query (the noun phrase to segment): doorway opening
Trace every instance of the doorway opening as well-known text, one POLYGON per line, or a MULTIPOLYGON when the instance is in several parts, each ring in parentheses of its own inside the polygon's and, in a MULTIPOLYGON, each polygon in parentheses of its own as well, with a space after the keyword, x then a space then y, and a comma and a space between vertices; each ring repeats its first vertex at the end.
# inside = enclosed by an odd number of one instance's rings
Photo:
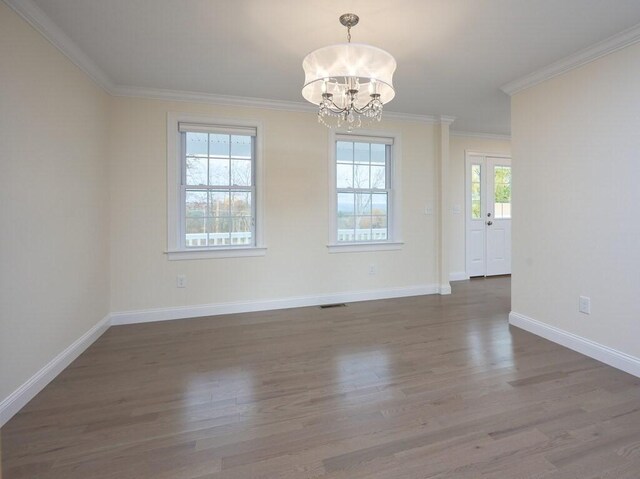
POLYGON ((511 206, 512 189, 511 158, 505 155, 482 153, 466 152, 466 198, 465 202, 466 240, 466 272, 468 277, 485 277, 511 274, 511 221, 512 217, 511 206))

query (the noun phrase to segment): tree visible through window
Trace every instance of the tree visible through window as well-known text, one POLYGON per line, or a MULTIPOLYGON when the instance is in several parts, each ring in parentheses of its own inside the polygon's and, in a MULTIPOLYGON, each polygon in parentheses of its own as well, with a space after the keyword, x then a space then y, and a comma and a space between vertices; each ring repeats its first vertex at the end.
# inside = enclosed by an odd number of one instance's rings
POLYGON ((506 219, 511 218, 511 167, 507 166, 496 166, 494 170, 494 210, 496 219, 506 219))
POLYGON ((337 224, 336 241, 346 243, 384 241, 389 240, 390 182, 390 155, 391 145, 374 141, 349 141, 340 138, 336 143, 336 214, 337 224))
POLYGON ((184 154, 182 187, 184 204, 184 243, 186 248, 245 246, 255 244, 254 186, 254 136, 219 132, 186 131, 182 132, 183 150, 184 154))

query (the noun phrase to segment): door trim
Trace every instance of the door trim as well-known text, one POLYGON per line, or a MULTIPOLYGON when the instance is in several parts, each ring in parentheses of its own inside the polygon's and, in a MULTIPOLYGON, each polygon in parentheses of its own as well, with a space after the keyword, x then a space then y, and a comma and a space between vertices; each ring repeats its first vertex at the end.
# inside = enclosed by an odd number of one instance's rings
MULTIPOLYGON (((512 160, 512 154, 497 153, 483 152, 475 150, 465 150, 464 173, 464 189, 465 193, 464 198, 464 213, 465 245, 464 250, 465 258, 464 262, 465 266, 465 279, 469 279, 468 253, 469 235, 469 229, 467 224, 468 218, 468 206, 470 201, 471 179, 468 170, 471 156, 482 156, 486 162, 486 158, 500 158, 512 160)), ((485 252, 485 264, 486 262, 486 250, 485 252)))

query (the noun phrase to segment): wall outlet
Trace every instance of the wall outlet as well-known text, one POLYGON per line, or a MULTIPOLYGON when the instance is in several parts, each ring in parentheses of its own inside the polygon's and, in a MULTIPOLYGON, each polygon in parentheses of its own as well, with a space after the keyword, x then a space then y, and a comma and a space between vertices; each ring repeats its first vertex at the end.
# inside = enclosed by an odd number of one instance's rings
POLYGON ((452 208, 452 213, 455 214, 461 214, 462 209, 461 206, 462 205, 454 205, 452 208))
POLYGON ((377 265, 375 264, 370 264, 369 266, 369 270, 368 274, 370 275, 374 275, 377 274, 377 265))
POLYGON ((177 288, 186 288, 187 284, 187 282, 186 275, 182 274, 177 276, 176 284, 177 288))
POLYGON ((586 314, 590 314, 590 298, 585 296, 580 296, 579 299, 579 311, 582 313, 586 314))
POLYGON ((433 215, 434 213, 434 209, 432 205, 426 205, 425 208, 424 213, 425 211, 425 215, 433 215))

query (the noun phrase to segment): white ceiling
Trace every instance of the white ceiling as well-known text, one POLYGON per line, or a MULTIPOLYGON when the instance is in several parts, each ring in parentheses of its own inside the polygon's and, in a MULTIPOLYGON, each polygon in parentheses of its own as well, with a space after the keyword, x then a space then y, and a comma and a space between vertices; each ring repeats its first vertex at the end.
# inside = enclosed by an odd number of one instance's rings
POLYGON ((398 93, 387 109, 394 112, 456 116, 455 130, 505 134, 510 132, 509 98, 499 87, 639 23, 640 0, 255 0, 33 0, 47 15, 116 85, 164 89, 302 102, 300 91, 303 83, 302 59, 310 51, 325 45, 344 41, 346 31, 337 21, 340 14, 351 11, 361 16, 360 24, 352 30, 353 41, 369 43, 387 50, 396 57, 398 67, 394 82, 398 93))

